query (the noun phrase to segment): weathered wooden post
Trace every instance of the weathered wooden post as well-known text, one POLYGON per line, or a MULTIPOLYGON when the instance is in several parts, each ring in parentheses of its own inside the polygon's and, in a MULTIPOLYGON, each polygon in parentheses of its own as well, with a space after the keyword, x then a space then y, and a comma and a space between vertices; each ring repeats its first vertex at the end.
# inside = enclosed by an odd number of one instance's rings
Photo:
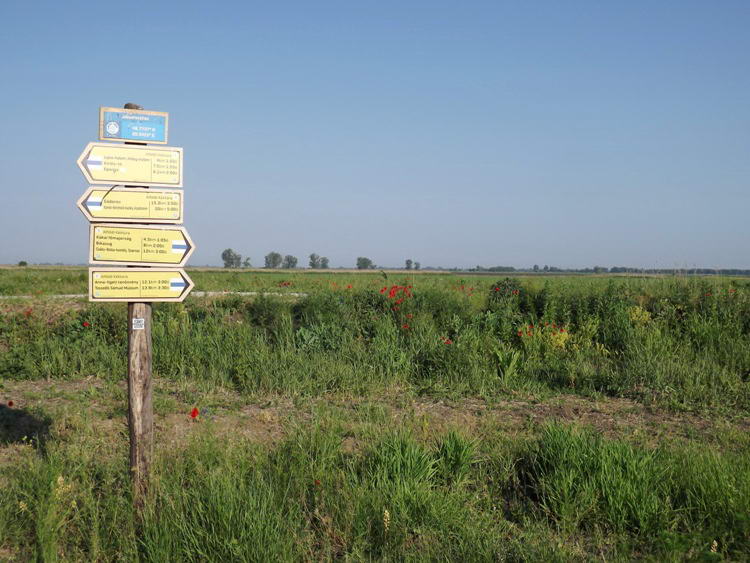
POLYGON ((146 147, 147 143, 167 144, 167 113, 146 111, 140 105, 127 103, 122 111, 116 108, 100 108, 99 140, 104 141, 124 141, 124 144, 90 143, 78 159, 78 166, 90 184, 107 184, 111 187, 91 186, 77 202, 79 208, 90 222, 89 263, 95 266, 89 268, 89 300, 128 302, 128 423, 130 444, 130 468, 132 480, 134 507, 139 514, 144 506, 148 489, 154 440, 152 390, 152 301, 183 301, 194 286, 182 268, 195 248, 186 230, 175 225, 183 221, 183 202, 182 185, 182 149, 174 147, 146 147), (102 266, 117 265, 126 267, 113 268, 102 266))
POLYGON ((153 446, 152 366, 152 345, 151 330, 152 308, 151 303, 146 302, 128 303, 128 421, 130 445, 130 467, 132 478, 134 503, 137 509, 141 509, 147 492, 153 446))
MULTIPOLYGON (((128 420, 130 451, 130 466, 134 507, 139 513, 143 507, 148 488, 153 447, 152 361, 152 338, 151 334, 152 306, 150 302, 128 302, 128 420)), ((126 103, 123 109, 144 110, 142 106, 132 103, 126 103)), ((131 141, 124 144, 145 144, 131 141)))

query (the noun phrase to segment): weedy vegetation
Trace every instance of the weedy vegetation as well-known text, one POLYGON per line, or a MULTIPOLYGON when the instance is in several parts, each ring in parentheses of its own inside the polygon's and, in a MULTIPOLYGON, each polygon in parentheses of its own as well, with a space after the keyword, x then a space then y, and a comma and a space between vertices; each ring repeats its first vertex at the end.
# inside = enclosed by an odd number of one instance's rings
MULTIPOLYGON (((151 495, 141 522, 131 514, 125 419, 125 306, 47 297, 0 300, 0 474, 0 558, 27 560, 173 560, 204 561, 428 559, 433 560, 746 559, 750 542, 750 282, 740 279, 699 278, 567 277, 498 278, 421 274, 190 272, 200 290, 234 290, 258 294, 189 298, 184 304, 154 304, 154 370, 157 381, 157 451, 151 495)), ((51 293, 59 277, 63 293, 85 293, 85 276, 79 270, 0 269, 0 294, 51 293)))

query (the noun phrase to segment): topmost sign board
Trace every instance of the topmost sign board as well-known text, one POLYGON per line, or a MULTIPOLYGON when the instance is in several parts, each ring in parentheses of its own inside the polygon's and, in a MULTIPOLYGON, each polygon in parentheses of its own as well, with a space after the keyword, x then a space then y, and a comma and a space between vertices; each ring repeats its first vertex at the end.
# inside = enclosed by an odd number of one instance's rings
POLYGON ((131 141, 158 144, 167 144, 168 132, 168 113, 162 112, 105 107, 101 107, 99 122, 99 139, 113 141, 131 141))

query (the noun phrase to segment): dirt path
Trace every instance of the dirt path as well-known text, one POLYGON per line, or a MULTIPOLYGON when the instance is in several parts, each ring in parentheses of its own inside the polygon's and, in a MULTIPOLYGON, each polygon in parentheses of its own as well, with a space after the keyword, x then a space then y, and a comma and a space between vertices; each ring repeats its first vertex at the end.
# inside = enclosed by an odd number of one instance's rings
MULTIPOLYGON (((416 397, 397 389, 367 397, 337 394, 293 399, 283 396, 260 396, 246 397, 225 389, 202 389, 159 379, 155 383, 155 418, 158 448, 181 445, 195 432, 208 423, 222 436, 246 438, 271 445, 283 439, 291 428, 334 421, 347 427, 344 448, 356 450, 368 427, 410 427, 426 438, 454 429, 478 438, 534 433, 543 423, 552 420, 586 425, 609 437, 618 437, 649 445, 655 445, 668 440, 693 441, 727 447, 728 436, 748 434, 750 419, 723 420, 653 409, 630 400, 614 398, 596 399, 564 394, 542 400, 532 398, 504 399, 490 402, 473 398, 451 400, 416 397), (189 413, 194 406, 202 411, 197 421, 191 420, 189 413)), ((5 381, 0 387, 0 462, 12 456, 14 449, 23 445, 23 438, 37 434, 59 437, 75 433, 88 424, 90 431, 117 441, 126 439, 126 385, 91 378, 77 381, 5 381)))

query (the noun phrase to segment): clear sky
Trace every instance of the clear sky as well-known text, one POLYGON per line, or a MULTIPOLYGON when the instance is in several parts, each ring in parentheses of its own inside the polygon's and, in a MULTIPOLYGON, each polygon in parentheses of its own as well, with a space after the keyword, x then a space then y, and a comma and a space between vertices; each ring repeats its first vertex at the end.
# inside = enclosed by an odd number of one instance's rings
POLYGON ((679 267, 750 267, 750 1, 473 2, 469 1, 171 2, 30 2, 0 1, 0 104, 0 264, 20 261, 84 263, 87 255, 88 223, 73 204, 88 186, 74 163, 87 142, 96 140, 99 106, 119 106, 129 101, 170 113, 170 145, 185 147, 185 223, 198 248, 190 264, 220 264, 220 252, 229 246, 261 266, 268 251, 297 255, 304 266, 311 251, 329 257, 333 266, 353 266, 357 256, 367 256, 380 265, 400 265, 409 257, 427 266, 514 265, 679 267))

